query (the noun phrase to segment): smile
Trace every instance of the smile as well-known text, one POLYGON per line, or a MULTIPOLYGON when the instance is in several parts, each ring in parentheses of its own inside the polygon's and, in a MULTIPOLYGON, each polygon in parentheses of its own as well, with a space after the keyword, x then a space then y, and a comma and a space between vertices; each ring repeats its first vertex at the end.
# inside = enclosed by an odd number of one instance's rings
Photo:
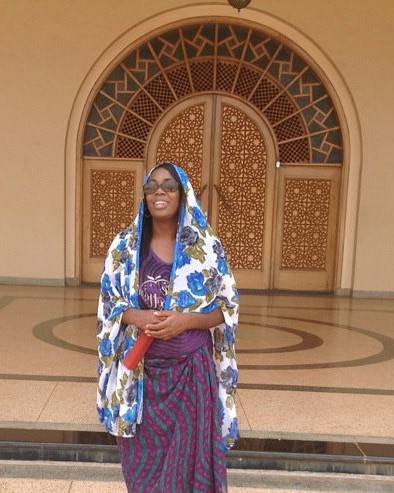
POLYGON ((157 208, 163 208, 167 206, 167 202, 163 201, 158 201, 154 202, 154 207, 157 208))

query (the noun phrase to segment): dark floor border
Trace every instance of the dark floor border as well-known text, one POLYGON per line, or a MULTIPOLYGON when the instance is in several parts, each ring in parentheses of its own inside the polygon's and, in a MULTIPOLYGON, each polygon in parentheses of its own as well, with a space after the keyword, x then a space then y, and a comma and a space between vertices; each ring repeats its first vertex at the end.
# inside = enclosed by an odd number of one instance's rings
POLYGON ((246 383, 244 384, 238 384, 238 389, 257 390, 274 390, 281 391, 304 392, 331 393, 335 393, 359 395, 371 395, 394 396, 394 389, 375 389, 363 388, 341 387, 327 387, 311 386, 289 385, 260 384, 250 384, 246 383))
POLYGON ((36 381, 43 382, 41 381, 52 382, 57 382, 80 383, 97 383, 97 377, 84 377, 74 376, 52 375, 38 375, 16 374, 10 374, 4 373, 0 375, 0 380, 8 380, 31 381, 36 381))
MULTIPOLYGON (((310 386, 270 384, 259 384, 239 383, 237 387, 240 390, 275 391, 301 392, 324 393, 335 393, 355 395, 369 395, 394 396, 394 389, 381 389, 342 387, 330 387, 310 386)), ((62 382, 73 383, 97 383, 97 377, 62 376, 58 375, 51 376, 47 375, 6 374, 5 374, 0 374, 0 380, 33 381, 62 382)))

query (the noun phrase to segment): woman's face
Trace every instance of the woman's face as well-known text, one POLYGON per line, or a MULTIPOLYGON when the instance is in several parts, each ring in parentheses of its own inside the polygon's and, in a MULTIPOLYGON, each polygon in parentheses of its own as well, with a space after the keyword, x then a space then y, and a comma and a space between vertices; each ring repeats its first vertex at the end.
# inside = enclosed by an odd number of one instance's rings
MULTIPOLYGON (((161 186, 164 182, 168 185, 174 185, 176 181, 168 170, 164 168, 157 168, 150 176, 149 183, 160 185, 158 189, 150 193, 145 192, 145 197, 147 205, 153 220, 172 220, 177 221, 180 198, 180 192, 179 187, 175 190, 169 191, 168 189, 164 191, 161 186)), ((173 186, 168 188, 172 189, 175 187, 173 186)))

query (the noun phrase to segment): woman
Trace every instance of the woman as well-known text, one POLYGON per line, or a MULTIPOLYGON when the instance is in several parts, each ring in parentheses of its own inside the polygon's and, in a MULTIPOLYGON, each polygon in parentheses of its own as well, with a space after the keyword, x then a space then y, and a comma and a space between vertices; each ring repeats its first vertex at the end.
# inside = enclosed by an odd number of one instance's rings
POLYGON ((192 492, 215 493, 227 491, 225 453, 233 444, 238 435, 234 396, 238 376, 234 348, 238 316, 238 294, 220 242, 214 235, 197 200, 187 176, 181 168, 169 163, 161 163, 153 169, 145 180, 144 195, 137 218, 129 228, 117 235, 110 247, 101 282, 101 292, 98 309, 99 377, 97 400, 98 413, 108 432, 118 437, 123 472, 129 492, 184 493, 192 492), (154 341, 134 371, 130 371, 124 364, 142 331, 154 341))

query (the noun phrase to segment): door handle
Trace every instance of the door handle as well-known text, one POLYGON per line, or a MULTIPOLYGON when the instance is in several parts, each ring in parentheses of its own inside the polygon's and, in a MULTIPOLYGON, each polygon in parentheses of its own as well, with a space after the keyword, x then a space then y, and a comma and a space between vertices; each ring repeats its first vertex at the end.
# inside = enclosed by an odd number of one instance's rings
POLYGON ((220 188, 217 184, 214 184, 214 187, 219 197, 220 202, 222 202, 225 207, 231 211, 232 207, 231 208, 231 203, 226 199, 220 188))
POLYGON ((196 194, 199 201, 201 201, 201 197, 203 193, 207 187, 207 184, 206 184, 200 189, 199 193, 196 194))

